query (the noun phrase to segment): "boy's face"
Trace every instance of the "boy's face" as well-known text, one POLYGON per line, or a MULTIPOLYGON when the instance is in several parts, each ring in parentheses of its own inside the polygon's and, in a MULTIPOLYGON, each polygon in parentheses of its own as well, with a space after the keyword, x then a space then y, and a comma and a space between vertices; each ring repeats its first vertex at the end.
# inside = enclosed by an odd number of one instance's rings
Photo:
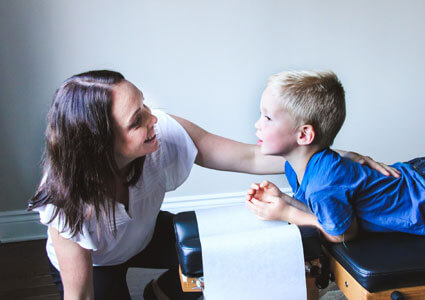
POLYGON ((257 128, 256 135, 259 139, 258 143, 261 147, 261 153, 269 155, 288 155, 297 145, 297 127, 291 115, 284 109, 278 96, 270 87, 267 87, 263 93, 261 100, 260 111, 261 109, 261 115, 259 119, 255 124, 255 128, 257 128))

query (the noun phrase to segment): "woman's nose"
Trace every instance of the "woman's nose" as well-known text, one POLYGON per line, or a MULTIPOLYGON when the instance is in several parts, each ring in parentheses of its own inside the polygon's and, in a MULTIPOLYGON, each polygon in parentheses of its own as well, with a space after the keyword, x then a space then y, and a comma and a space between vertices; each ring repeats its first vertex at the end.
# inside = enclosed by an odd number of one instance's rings
POLYGON ((150 112, 149 115, 150 113, 150 126, 152 126, 157 123, 158 120, 157 117, 150 112))
POLYGON ((144 126, 148 127, 152 127, 155 123, 156 124, 158 120, 156 116, 152 114, 151 110, 149 109, 145 109, 143 110, 144 126))

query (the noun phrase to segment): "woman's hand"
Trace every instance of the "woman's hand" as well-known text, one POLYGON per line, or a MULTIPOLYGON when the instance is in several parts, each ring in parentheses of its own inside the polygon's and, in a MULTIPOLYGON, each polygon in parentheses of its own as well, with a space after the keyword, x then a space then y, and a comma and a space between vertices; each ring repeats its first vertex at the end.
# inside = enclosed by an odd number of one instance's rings
POLYGON ((400 177, 400 173, 398 170, 383 163, 378 162, 374 161, 371 157, 367 156, 364 156, 358 153, 350 151, 336 150, 341 156, 351 159, 351 160, 367 166, 371 168, 376 170, 384 175, 388 176, 392 176, 397 178, 400 177))

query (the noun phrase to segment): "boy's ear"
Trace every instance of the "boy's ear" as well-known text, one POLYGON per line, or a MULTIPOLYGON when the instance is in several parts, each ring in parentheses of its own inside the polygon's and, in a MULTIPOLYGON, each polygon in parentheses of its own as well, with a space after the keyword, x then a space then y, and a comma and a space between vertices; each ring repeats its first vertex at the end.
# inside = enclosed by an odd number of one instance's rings
POLYGON ((311 125, 302 125, 301 127, 300 125, 298 132, 297 141, 299 145, 309 145, 313 143, 315 136, 315 131, 313 126, 311 125))

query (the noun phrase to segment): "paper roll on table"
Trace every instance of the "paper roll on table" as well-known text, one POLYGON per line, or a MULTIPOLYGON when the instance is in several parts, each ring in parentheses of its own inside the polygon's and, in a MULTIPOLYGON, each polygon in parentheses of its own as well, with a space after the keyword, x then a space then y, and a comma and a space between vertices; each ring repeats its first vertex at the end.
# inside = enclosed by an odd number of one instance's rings
POLYGON ((203 270, 205 287, 204 294, 205 300, 239 299, 292 299, 297 300, 306 299, 306 290, 305 267, 300 233, 297 227, 281 221, 262 221, 252 214, 242 203, 241 205, 195 210, 202 249, 203 270))

